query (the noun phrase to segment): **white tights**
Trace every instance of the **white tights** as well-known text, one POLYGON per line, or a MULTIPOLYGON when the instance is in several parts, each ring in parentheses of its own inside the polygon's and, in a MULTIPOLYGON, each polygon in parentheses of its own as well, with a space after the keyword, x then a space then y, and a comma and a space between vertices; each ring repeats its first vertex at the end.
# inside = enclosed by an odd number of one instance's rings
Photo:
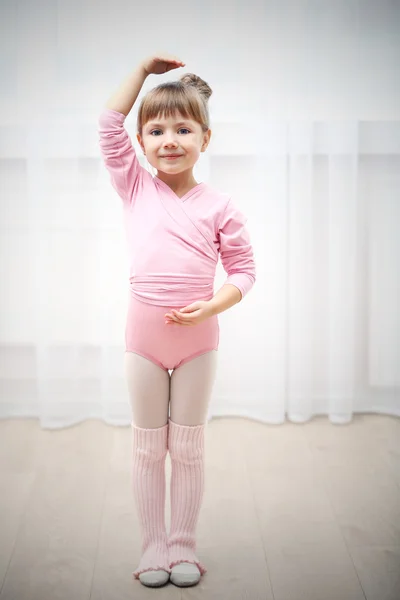
POLYGON ((139 428, 157 428, 162 427, 168 423, 168 418, 178 424, 192 426, 206 423, 209 403, 216 376, 217 366, 217 351, 213 350, 193 359, 172 371, 171 375, 153 362, 133 352, 125 352, 124 361, 124 367, 131 406, 133 423, 139 428))

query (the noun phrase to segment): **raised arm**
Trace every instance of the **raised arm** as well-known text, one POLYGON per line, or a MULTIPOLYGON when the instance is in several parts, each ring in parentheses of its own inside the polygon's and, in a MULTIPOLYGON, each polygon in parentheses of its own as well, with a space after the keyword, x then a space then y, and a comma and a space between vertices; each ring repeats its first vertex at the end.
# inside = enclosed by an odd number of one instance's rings
POLYGON ((114 110, 127 116, 131 110, 135 102, 148 75, 148 73, 145 68, 144 63, 140 63, 130 75, 125 79, 117 90, 109 99, 106 104, 106 108, 114 110))
POLYGON ((117 90, 108 100, 99 118, 98 126, 100 149, 105 166, 110 175, 112 185, 124 202, 130 204, 134 194, 134 190, 142 173, 143 168, 140 164, 129 135, 124 126, 125 120, 138 96, 144 82, 148 74, 142 63, 126 78, 117 90))
POLYGON ((149 74, 160 74, 184 65, 180 60, 175 57, 163 54, 151 57, 142 61, 128 77, 124 80, 120 86, 107 102, 98 120, 98 128, 100 140, 100 151, 106 167, 110 174, 112 184, 125 203, 132 204, 135 188, 140 185, 140 178, 146 170, 139 163, 130 138, 124 126, 124 122, 132 108, 140 92, 144 82, 149 74))
POLYGON ((178 57, 165 53, 161 53, 149 57, 143 60, 127 78, 123 82, 117 90, 111 97, 106 104, 106 108, 112 109, 121 113, 127 116, 138 96, 145 80, 149 74, 161 74, 186 65, 178 57))

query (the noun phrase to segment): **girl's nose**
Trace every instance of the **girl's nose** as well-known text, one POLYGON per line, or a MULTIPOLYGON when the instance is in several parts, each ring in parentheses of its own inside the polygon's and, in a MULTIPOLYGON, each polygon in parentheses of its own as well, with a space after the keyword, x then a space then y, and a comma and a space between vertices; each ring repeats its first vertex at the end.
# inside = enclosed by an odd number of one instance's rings
POLYGON ((176 144, 176 140, 174 134, 172 133, 167 133, 165 136, 164 145, 176 144))

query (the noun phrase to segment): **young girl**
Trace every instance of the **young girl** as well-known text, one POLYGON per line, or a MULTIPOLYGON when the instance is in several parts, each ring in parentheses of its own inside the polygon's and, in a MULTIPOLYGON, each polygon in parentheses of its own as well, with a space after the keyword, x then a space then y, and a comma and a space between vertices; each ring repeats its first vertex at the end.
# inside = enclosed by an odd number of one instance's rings
POLYGON ((195 75, 187 73, 178 81, 161 84, 149 91, 140 104, 137 121, 137 139, 148 161, 158 172, 154 177, 139 163, 124 123, 147 77, 185 66, 177 57, 164 54, 147 58, 139 65, 107 103, 99 118, 100 149, 113 186, 122 199, 130 259, 130 298, 125 331, 126 349, 124 366, 132 410, 133 454, 133 491, 142 533, 142 558, 133 576, 145 585, 154 587, 165 584, 170 579, 177 586, 195 585, 207 570, 196 555, 196 529, 204 488, 204 433, 209 402, 215 378, 219 334, 218 315, 240 301, 255 283, 255 265, 245 217, 234 205, 229 196, 194 178, 193 167, 208 145, 211 137, 207 101, 212 92, 207 83, 195 75), (168 536, 165 525, 165 460, 168 449, 171 457, 171 528, 168 536), (217 294, 213 293, 214 276, 219 255, 227 275, 226 283, 217 294))

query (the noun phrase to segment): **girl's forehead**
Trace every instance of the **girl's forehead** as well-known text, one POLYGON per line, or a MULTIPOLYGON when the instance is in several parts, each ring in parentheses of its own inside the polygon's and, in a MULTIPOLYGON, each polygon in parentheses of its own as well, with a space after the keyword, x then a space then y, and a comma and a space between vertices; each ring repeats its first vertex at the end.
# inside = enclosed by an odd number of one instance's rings
POLYGON ((184 123, 196 123, 191 118, 186 117, 180 113, 176 113, 172 116, 166 117, 160 114, 153 119, 149 120, 146 124, 146 126, 165 125, 176 125, 184 123))

